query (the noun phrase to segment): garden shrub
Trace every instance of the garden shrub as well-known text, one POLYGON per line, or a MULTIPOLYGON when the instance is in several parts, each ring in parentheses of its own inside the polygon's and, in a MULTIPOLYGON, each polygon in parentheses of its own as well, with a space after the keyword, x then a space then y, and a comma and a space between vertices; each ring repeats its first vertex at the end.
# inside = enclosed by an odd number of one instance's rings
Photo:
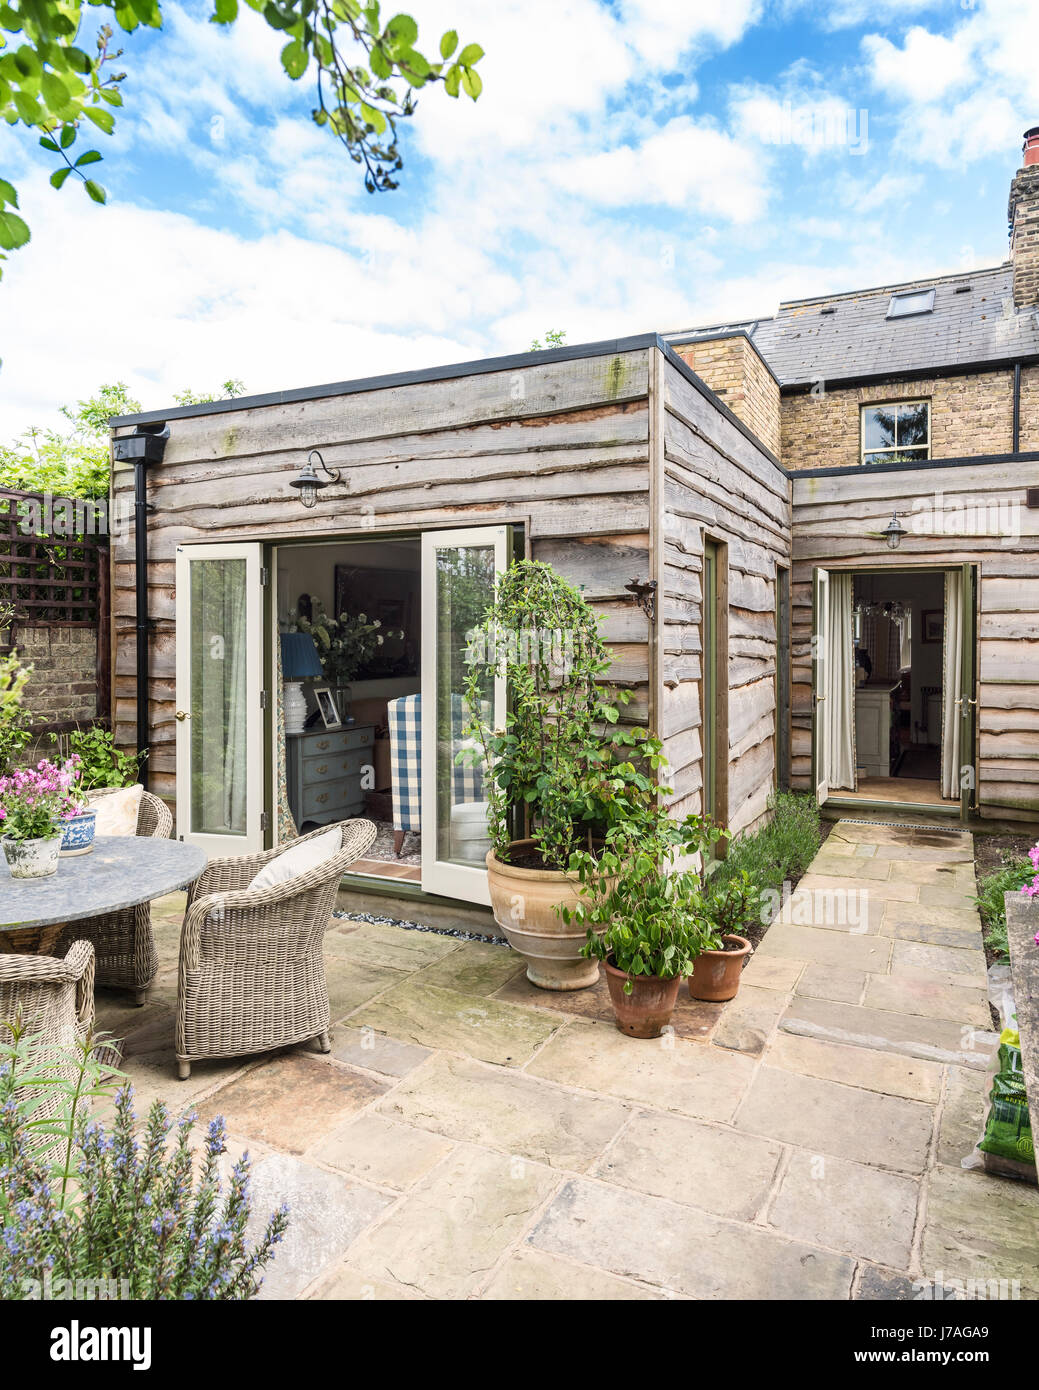
POLYGON ((993 870, 981 877, 978 884, 979 892, 974 901, 979 909, 983 924, 985 945, 993 952, 1004 959, 1009 959, 1004 893, 1018 891, 1035 876, 1036 870, 1029 860, 1004 849, 1001 855, 1002 867, 993 870))
POLYGON ((714 879, 719 888, 745 874, 761 894, 773 890, 781 893, 784 883, 796 881, 806 871, 822 842, 820 810, 810 794, 777 791, 770 800, 771 819, 759 829, 729 841, 727 854, 714 879))

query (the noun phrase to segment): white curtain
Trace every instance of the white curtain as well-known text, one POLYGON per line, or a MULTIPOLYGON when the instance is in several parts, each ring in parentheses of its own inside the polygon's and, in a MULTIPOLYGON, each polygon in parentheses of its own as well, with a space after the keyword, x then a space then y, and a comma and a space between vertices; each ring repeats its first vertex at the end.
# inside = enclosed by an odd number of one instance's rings
POLYGON ((941 791, 943 797, 956 799, 960 797, 961 724, 959 700, 962 682, 963 594, 963 581, 961 571, 949 571, 945 577, 945 596, 942 708, 941 766, 941 791))
POLYGON ((910 610, 900 619, 899 636, 899 667, 900 671, 910 670, 912 665, 912 614, 910 610))
POLYGON ((826 642, 826 699, 823 706, 824 732, 823 745, 829 790, 855 789, 854 713, 854 622, 851 573, 831 573, 829 581, 830 598, 826 642))

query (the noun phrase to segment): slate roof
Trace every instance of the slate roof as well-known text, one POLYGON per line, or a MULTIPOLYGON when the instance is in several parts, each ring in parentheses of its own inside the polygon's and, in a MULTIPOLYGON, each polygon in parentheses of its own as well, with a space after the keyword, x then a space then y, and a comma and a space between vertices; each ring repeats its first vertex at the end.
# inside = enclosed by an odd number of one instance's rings
POLYGON ((1039 356, 1039 310, 1014 311, 1011 266, 1007 264, 983 270, 783 303, 775 315, 663 335, 673 344, 746 333, 784 387, 806 385, 820 379, 828 381, 952 368, 1039 356), (892 294, 934 287, 934 310, 914 317, 887 318, 892 294))

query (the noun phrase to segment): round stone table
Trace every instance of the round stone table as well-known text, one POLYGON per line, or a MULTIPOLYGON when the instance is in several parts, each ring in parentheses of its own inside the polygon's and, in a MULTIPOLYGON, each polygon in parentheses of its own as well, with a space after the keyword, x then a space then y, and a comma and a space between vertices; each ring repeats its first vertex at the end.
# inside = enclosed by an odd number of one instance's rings
POLYGON ((96 837, 92 853, 60 859, 56 875, 40 879, 12 879, 4 859, 0 854, 0 951, 45 953, 65 924, 131 907, 189 886, 204 870, 208 858, 202 850, 184 842, 148 837, 96 837))

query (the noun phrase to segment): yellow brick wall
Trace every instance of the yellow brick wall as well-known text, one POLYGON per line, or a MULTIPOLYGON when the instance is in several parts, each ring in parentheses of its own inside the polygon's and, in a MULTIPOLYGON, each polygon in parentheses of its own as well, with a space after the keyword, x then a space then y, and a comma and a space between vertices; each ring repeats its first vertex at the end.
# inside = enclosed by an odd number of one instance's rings
POLYGON ((778 457, 780 448, 780 404, 779 387, 756 350, 744 336, 678 345, 675 349, 704 382, 757 437, 760 441, 778 457))
MULTIPOLYGON (((781 462, 790 469, 850 466, 860 463, 860 406, 868 402, 925 399, 931 402, 931 458, 952 458, 1012 451, 1013 375, 1011 369, 963 376, 784 395, 781 404, 781 462)), ((1039 449, 1039 366, 1022 370, 1020 447, 1023 451, 1039 449)))

